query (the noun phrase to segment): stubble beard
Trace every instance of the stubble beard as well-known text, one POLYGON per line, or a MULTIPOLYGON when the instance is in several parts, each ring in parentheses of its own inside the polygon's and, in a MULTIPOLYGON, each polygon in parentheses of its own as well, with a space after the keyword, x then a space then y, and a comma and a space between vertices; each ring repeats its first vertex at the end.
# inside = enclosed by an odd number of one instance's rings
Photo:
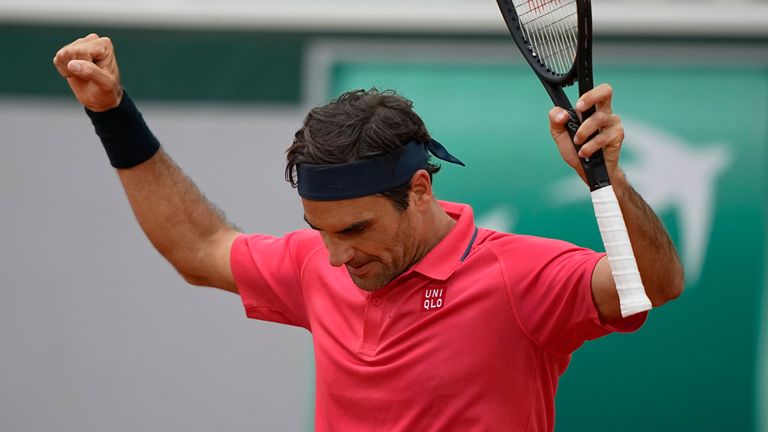
POLYGON ((397 277, 404 272, 406 268, 401 268, 404 267, 400 265, 394 266, 386 266, 379 262, 378 264, 382 269, 380 273, 374 274, 367 277, 361 277, 350 275, 352 280, 360 289, 371 292, 376 291, 382 288, 397 277))
POLYGON ((371 275, 367 277, 359 277, 350 275, 353 282, 361 289, 370 292, 377 291, 395 279, 416 263, 420 257, 415 257, 415 251, 418 248, 414 244, 410 223, 405 218, 398 228, 393 244, 398 245, 393 251, 393 263, 388 266, 380 261, 377 262, 381 269, 380 273, 371 275))

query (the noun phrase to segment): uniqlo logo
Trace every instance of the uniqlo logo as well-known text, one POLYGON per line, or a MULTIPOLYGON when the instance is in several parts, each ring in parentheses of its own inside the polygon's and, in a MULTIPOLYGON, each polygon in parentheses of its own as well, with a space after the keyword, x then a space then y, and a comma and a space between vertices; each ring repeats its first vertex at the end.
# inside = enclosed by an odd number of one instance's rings
POLYGON ((441 287, 439 288, 430 288, 425 290, 423 295, 422 304, 423 311, 432 311, 440 309, 444 306, 445 302, 445 297, 446 287, 441 287))

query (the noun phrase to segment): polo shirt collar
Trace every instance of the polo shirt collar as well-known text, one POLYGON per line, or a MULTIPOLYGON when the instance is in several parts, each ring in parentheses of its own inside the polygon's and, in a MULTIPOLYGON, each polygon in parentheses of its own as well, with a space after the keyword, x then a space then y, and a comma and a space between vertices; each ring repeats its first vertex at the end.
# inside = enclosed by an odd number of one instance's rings
POLYGON ((411 270, 422 274, 430 278, 438 280, 446 280, 454 273, 468 253, 475 240, 477 232, 471 207, 465 204, 439 201, 441 206, 457 223, 445 237, 417 263, 413 266, 411 270))

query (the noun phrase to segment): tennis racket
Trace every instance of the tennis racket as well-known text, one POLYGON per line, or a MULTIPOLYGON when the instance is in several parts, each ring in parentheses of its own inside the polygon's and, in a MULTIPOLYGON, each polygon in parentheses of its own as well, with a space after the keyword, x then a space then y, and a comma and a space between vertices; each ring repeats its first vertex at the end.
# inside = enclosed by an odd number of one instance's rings
MULTIPOLYGON (((572 140, 582 122, 595 112, 594 106, 581 114, 581 119, 574 110, 563 88, 578 81, 578 94, 582 95, 593 88, 592 63, 592 26, 590 0, 496 0, 514 41, 556 105, 568 111, 570 118, 566 127, 572 140)), ((602 150, 598 150, 588 158, 580 158, 591 192, 592 200, 598 225, 620 299, 621 312, 624 317, 652 308, 651 303, 644 290, 622 214, 608 175, 602 150)))

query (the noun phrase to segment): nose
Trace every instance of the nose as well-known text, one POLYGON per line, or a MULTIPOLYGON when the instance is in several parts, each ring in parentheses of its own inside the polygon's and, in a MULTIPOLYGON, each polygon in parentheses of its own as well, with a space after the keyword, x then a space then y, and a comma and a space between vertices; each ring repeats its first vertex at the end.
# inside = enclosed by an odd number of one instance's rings
POLYGON ((329 253, 329 261, 332 266, 339 267, 350 261, 354 255, 354 250, 348 242, 331 236, 324 236, 325 245, 329 253))

